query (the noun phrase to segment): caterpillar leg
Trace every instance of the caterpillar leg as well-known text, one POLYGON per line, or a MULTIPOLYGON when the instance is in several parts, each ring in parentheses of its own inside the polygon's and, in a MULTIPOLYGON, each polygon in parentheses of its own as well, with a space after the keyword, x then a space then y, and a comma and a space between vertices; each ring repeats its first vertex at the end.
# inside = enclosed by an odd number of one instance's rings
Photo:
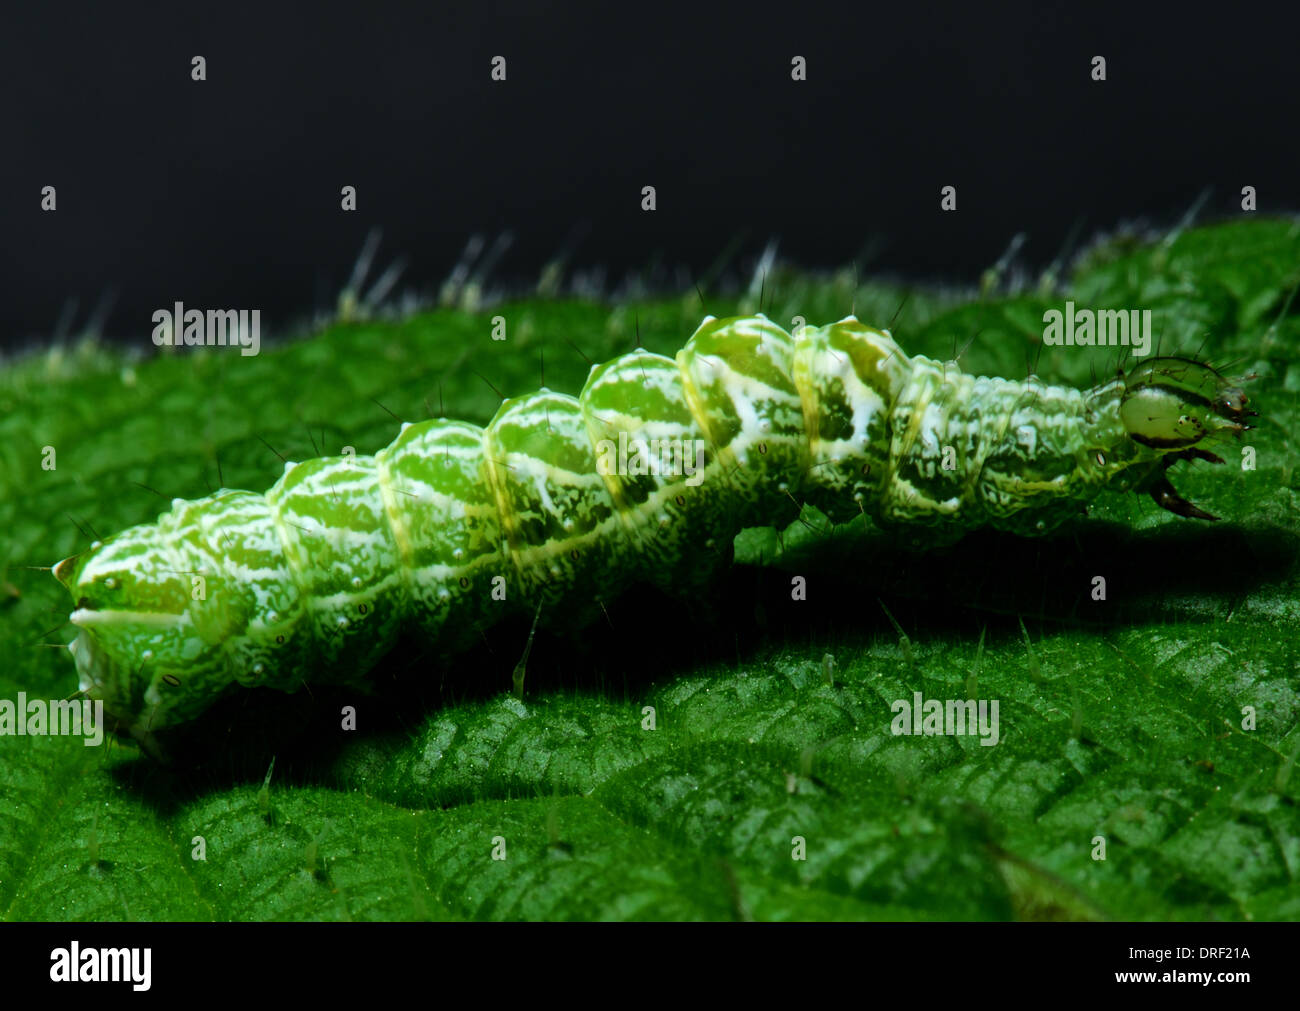
MULTIPOLYGON (((1163 468, 1147 489, 1153 500, 1162 508, 1182 517, 1218 521, 1219 517, 1201 509, 1178 493, 1164 473, 1182 454, 1167 456, 1163 463, 1163 468)), ((1211 453, 1193 450, 1187 452, 1195 457, 1222 464, 1223 460, 1211 453)))

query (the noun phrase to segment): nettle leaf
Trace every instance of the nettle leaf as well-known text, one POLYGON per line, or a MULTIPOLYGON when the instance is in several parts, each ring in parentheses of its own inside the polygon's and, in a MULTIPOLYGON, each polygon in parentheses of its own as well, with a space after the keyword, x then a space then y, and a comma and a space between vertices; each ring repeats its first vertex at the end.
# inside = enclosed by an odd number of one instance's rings
MULTIPOLYGON (((0 908, 7 919, 1291 919, 1300 917, 1300 819, 1296 812, 1300 670, 1291 630, 1299 620, 1296 476, 1300 381, 1300 224, 1245 219, 1140 243, 1121 238, 1092 247, 1060 290, 964 297, 778 270, 767 282, 763 309, 782 326, 829 322, 849 312, 891 329, 906 351, 959 360, 964 371, 1088 386, 1115 373, 1117 349, 1044 347, 1044 312, 1063 305, 1151 309, 1161 354, 1189 354, 1243 375, 1259 422, 1225 466, 1179 464, 1178 490, 1224 520, 1216 525, 1173 517, 1137 495, 1103 495, 1081 520, 1044 539, 979 532, 950 547, 910 551, 862 520, 834 528, 811 507, 790 528, 745 530, 730 574, 689 602, 633 591, 583 633, 536 635, 521 699, 510 692, 528 623, 504 623, 468 652, 446 660, 419 641, 404 644, 373 674, 374 693, 313 687, 312 695, 251 692, 197 721, 175 762, 163 767, 126 745, 87 747, 76 737, 0 736, 0 908), (895 735, 893 705, 923 698, 998 700, 998 737, 895 735), (357 708, 358 730, 341 730, 343 705, 357 708), (791 600, 792 576, 807 579, 807 600, 791 600)), ((281 475, 282 460, 386 446, 398 425, 439 411, 483 425, 500 401, 477 372, 508 396, 545 385, 576 393, 590 360, 603 361, 635 345, 671 355, 705 312, 691 296, 616 306, 535 298, 476 313, 444 308, 403 319, 340 321, 299 342, 265 342, 257 358, 222 352, 130 356, 89 341, 8 362, 0 390, 0 699, 68 697, 77 687, 64 624, 71 601, 42 567, 218 485, 263 491, 281 475), (510 319, 509 341, 490 340, 492 315, 510 319)), ((753 298, 709 300, 715 315, 757 310, 753 298)))

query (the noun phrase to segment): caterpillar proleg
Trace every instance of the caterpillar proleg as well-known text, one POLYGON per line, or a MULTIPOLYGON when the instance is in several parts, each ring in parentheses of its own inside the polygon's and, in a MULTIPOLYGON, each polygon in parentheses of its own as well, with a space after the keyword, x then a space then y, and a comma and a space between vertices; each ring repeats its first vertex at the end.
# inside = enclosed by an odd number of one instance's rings
POLYGON ((266 494, 224 489, 199 500, 177 500, 156 522, 133 527, 57 564, 53 572, 75 600, 73 651, 83 690, 137 739, 196 718, 225 693, 253 685, 293 691, 310 681, 357 685, 403 632, 416 631, 448 654, 512 610, 551 624, 579 625, 628 584, 697 585, 728 559, 731 540, 744 527, 788 524, 808 502, 838 523, 864 514, 886 527, 924 528, 929 543, 943 543, 983 525, 1028 536, 1052 531, 1102 491, 1141 491, 1178 516, 1215 519, 1176 493, 1165 472, 1177 460, 1222 461, 1210 447, 1248 427, 1247 399, 1240 387, 1207 365, 1183 358, 1155 357, 1088 390, 967 375, 953 363, 905 354, 889 333, 850 318, 792 333, 761 316, 705 320, 674 359, 638 350, 594 366, 579 397, 542 390, 505 401, 486 428, 448 419, 405 424, 394 441, 374 455, 324 457, 293 464, 266 494))

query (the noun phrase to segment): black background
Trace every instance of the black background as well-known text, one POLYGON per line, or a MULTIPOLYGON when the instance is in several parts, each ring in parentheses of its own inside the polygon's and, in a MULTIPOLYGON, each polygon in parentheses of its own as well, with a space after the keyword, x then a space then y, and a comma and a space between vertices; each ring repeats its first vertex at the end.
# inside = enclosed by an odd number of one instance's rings
POLYGON ((103 331, 149 349, 150 313, 177 300, 204 308, 260 308, 272 332, 334 302, 370 229, 383 229, 377 268, 404 257, 403 287, 435 292, 472 234, 515 236, 492 278, 525 285, 563 248, 574 267, 605 267, 608 287, 657 261, 668 284, 696 278, 735 240, 740 262, 777 237, 782 256, 808 266, 843 266, 857 257, 864 271, 972 283, 1024 231, 1020 264, 1037 270, 1057 257, 1068 242, 1135 219, 1170 226, 1208 192, 1201 219, 1237 212, 1243 184, 1257 187, 1261 213, 1300 208, 1296 9, 1270 5, 1173 6, 849 4, 724 5, 320 2, 296 5, 26 5, 6 9, 0 34, 0 212, 3 222, 0 339, 6 344, 48 340, 62 312, 77 333, 104 303, 103 331), (939 189, 957 186, 958 212, 940 212, 939 189), (358 187, 359 210, 339 210, 342 185, 358 187), (43 185, 57 186, 58 211, 38 209, 43 185), (641 211, 641 186, 657 187, 658 210, 641 211), (793 55, 807 57, 808 81, 790 80, 793 55), (490 80, 492 56, 507 57, 507 81, 490 80), (190 58, 206 57, 208 80, 191 81, 190 58), (1107 57, 1107 81, 1091 80, 1092 56, 1107 57))

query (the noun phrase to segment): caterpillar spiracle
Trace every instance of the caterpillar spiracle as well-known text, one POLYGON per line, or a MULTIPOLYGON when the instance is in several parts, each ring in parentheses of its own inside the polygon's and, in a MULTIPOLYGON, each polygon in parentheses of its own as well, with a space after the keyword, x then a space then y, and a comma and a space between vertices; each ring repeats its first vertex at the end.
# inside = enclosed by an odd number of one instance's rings
POLYGON ((511 610, 553 625, 580 625, 630 582, 647 582, 665 589, 697 586, 730 557, 730 542, 742 528, 790 523, 806 501, 838 523, 864 513, 883 526, 923 526, 928 543, 951 541, 983 525, 1026 535, 1047 533, 1104 490, 1145 492, 1178 516, 1215 519, 1176 493, 1165 472, 1177 460, 1224 462, 1206 446, 1247 429, 1247 399, 1240 387, 1207 365, 1183 358, 1155 357, 1088 390, 964 374, 954 363, 905 354, 889 333, 849 317, 825 327, 802 326, 794 335, 761 316, 705 320, 674 359, 638 349, 593 367, 579 397, 542 390, 504 401, 487 428, 449 419, 404 424, 394 442, 374 455, 324 457, 291 464, 266 494, 226 489, 192 501, 177 500, 156 522, 133 527, 56 564, 53 575, 71 591, 78 634, 71 644, 83 691, 103 703, 111 722, 149 746, 153 732, 195 719, 219 697, 244 685, 294 691, 308 681, 357 685, 402 633, 416 632, 449 655, 511 610))

